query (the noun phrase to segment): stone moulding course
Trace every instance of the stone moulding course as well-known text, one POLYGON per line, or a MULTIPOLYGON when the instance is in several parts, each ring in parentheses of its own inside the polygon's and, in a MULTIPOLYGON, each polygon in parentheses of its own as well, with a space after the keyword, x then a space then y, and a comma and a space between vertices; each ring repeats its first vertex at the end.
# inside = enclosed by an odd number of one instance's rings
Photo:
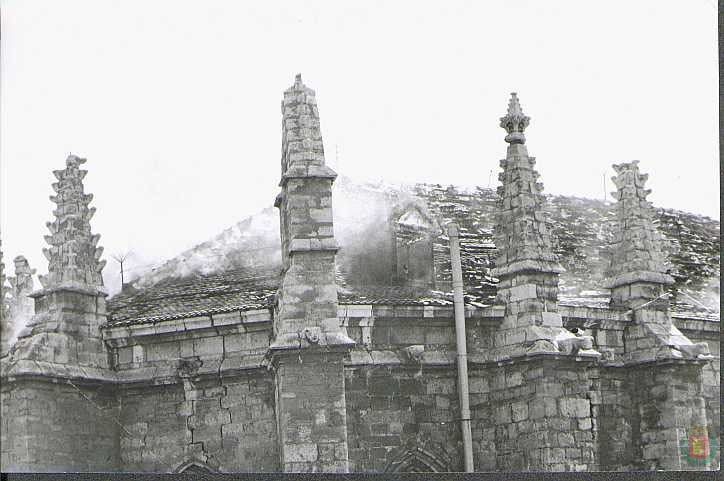
POLYGON ((250 311, 233 311, 234 314, 239 314, 238 318, 226 315, 208 315, 196 317, 187 317, 163 321, 117 326, 110 326, 102 327, 103 339, 107 341, 132 337, 151 336, 172 333, 195 331, 224 326, 272 323, 272 317, 268 309, 250 311))
POLYGON ((27 359, 21 359, 10 363, 3 360, 0 366, 0 375, 3 383, 11 382, 17 379, 30 377, 35 378, 74 380, 84 382, 108 382, 113 383, 117 381, 117 375, 114 371, 98 368, 81 366, 68 364, 61 364, 43 361, 38 361, 27 359))
POLYGON ((542 360, 567 361, 592 365, 600 363, 600 354, 580 352, 576 354, 566 354, 558 352, 537 352, 537 353, 514 356, 494 360, 478 355, 477 356, 469 355, 468 359, 469 363, 477 368, 496 367, 524 362, 534 362, 542 360))

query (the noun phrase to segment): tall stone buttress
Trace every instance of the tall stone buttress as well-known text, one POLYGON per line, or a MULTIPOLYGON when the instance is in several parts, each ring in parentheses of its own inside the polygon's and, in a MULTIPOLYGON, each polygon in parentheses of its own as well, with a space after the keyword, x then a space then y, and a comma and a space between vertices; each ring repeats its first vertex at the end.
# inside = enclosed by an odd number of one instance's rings
POLYGON ((337 287, 335 277, 335 259, 338 248, 334 235, 332 209, 332 183, 337 176, 325 163, 319 116, 314 91, 303 84, 301 75, 297 75, 293 86, 285 91, 282 103, 282 132, 281 191, 274 204, 280 211, 283 270, 274 319, 274 334, 269 353, 276 375, 276 403, 282 470, 286 472, 349 472, 343 358, 354 342, 342 331, 338 317, 337 287))
POLYGON ((559 274, 564 271, 553 252, 543 210, 545 199, 542 194, 543 184, 538 181, 539 175, 535 168, 535 158, 528 155, 524 132, 530 121, 529 117, 523 114, 517 95, 513 93, 509 102, 507 114, 500 119, 500 125, 508 132, 504 140, 508 143, 506 159, 499 161, 504 171, 498 175, 502 185, 498 187, 499 207, 496 216, 495 243, 497 251, 496 264, 493 275, 499 278, 496 303, 505 305, 505 315, 496 344, 503 349, 496 350, 496 357, 507 357, 524 354, 532 350, 554 350, 555 339, 562 331, 562 321, 557 306, 559 274))
POLYGON ((630 323, 624 330, 624 364, 628 368, 629 390, 632 394, 634 420, 632 427, 633 464, 640 469, 688 470, 709 468, 707 461, 690 463, 687 459, 687 438, 694 435, 707 436, 707 423, 703 392, 702 367, 711 357, 706 343, 693 343, 673 325, 669 311, 668 293, 665 288, 674 281, 667 273, 667 264, 662 248, 662 237, 655 227, 652 205, 645 198, 652 192, 644 187, 649 175, 640 173, 637 161, 613 165, 617 175, 612 178, 618 190, 612 194, 616 200, 616 218, 609 273, 611 294, 611 308, 625 311, 630 323))
POLYGON ((590 399, 599 353, 592 349, 592 338, 577 336, 563 328, 557 304, 559 274, 563 271, 553 252, 543 210, 544 197, 533 157, 528 156, 524 132, 530 120, 522 111, 517 95, 513 92, 505 116, 500 119, 500 125, 506 130, 507 154, 501 165, 499 200, 495 232, 497 259, 493 275, 499 279, 496 303, 504 306, 504 318, 494 333, 491 348, 482 358, 489 376, 490 395, 487 407, 491 412, 491 418, 478 428, 484 432, 494 426, 493 435, 477 440, 476 471, 566 471, 595 470, 597 466, 595 431, 595 413, 590 399))
POLYGON ((109 367, 109 356, 101 336, 100 327, 106 320, 105 301, 106 294, 101 275, 105 261, 101 261, 102 249, 97 244, 100 236, 91 232, 90 221, 96 209, 88 207, 93 195, 84 193, 83 179, 88 172, 79 168, 86 160, 70 154, 66 161, 66 169, 53 171, 58 182, 51 184, 56 195, 49 197, 56 205, 53 222, 46 223, 51 235, 44 237, 50 246, 43 251, 49 262, 47 275, 39 277, 43 288, 29 296, 34 299, 34 313, 7 357, 2 358, 2 417, 9 422, 2 424, 2 466, 11 471, 107 471, 116 467, 118 462, 118 429, 113 419, 116 403, 112 384, 115 378, 109 367))

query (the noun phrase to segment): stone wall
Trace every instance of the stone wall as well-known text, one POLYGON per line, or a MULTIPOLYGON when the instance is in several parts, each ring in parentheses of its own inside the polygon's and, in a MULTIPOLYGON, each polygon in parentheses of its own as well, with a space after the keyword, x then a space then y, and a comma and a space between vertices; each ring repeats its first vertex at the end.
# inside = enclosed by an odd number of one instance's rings
POLYGON ((459 422, 459 409, 456 371, 454 366, 440 367, 417 366, 364 366, 345 369, 349 453, 352 472, 378 472, 408 470, 410 466, 427 471, 462 471, 462 444, 459 422))
POLYGON ((631 418, 632 429, 634 468, 639 469, 690 470, 698 468, 688 464, 680 449, 682 440, 685 444, 687 434, 690 428, 705 421, 705 415, 702 395, 702 384, 701 367, 696 363, 683 363, 647 364, 632 368, 629 373, 629 386, 634 406, 631 418))
POLYGON ((192 331, 183 331, 184 325, 191 326, 194 320, 181 320, 178 324, 179 332, 172 331, 159 335, 142 335, 122 340, 112 351, 113 364, 120 372, 132 375, 136 373, 150 375, 161 375, 154 368, 176 374, 180 360, 194 359, 202 362, 199 368, 202 373, 215 372, 222 368, 221 364, 228 368, 244 366, 249 367, 258 366, 268 347, 271 330, 270 323, 266 322, 253 324, 211 325, 211 321, 201 319, 192 331))
POLYGON ((277 354, 274 359, 276 374, 277 417, 279 437, 282 442, 280 447, 284 472, 348 472, 348 458, 344 368, 343 363, 344 352, 312 349, 277 354))
POLYGON ((121 433, 120 451, 121 463, 123 471, 171 472, 190 462, 196 462, 222 472, 279 472, 279 460, 274 409, 274 381, 266 371, 249 371, 246 375, 229 378, 208 378, 165 386, 148 386, 121 389, 119 396, 123 408, 121 419, 124 429, 121 433))
MULTIPOLYGON (((703 389, 703 396, 706 404, 707 420, 707 427, 709 431, 709 437, 713 439, 720 439, 721 403, 720 383, 721 379, 720 366, 720 339, 719 322, 680 319, 674 318, 675 323, 692 342, 706 342, 714 359, 704 364, 702 373, 703 389)), ((717 469, 720 465, 720 449, 717 449, 712 463, 712 469, 717 469)))
POLYGON ((116 471, 120 462, 118 458, 119 444, 118 427, 113 420, 118 414, 118 405, 113 390, 107 387, 76 382, 77 389, 66 382, 52 383, 45 380, 3 380, 0 418, 3 442, 0 447, 2 471, 62 472, 67 471, 116 471))
MULTIPOLYGON (((721 378, 719 353, 717 348, 717 357, 703 366, 702 374, 703 388, 703 395, 706 406, 707 428, 710 439, 721 440, 721 399, 720 382, 721 378)), ((720 446, 716 449, 712 465, 712 469, 719 469, 720 465, 720 446)))
POLYGON ((598 442, 598 458, 600 469, 607 471, 620 471, 633 469, 633 453, 632 422, 633 410, 627 370, 621 367, 601 367, 598 382, 598 392, 595 396, 597 403, 595 407, 597 411, 598 442))
POLYGON ((596 398, 592 380, 598 376, 595 368, 571 359, 550 358, 502 364, 472 371, 470 385, 474 448, 476 471, 579 471, 596 470, 596 427, 593 409, 596 398))

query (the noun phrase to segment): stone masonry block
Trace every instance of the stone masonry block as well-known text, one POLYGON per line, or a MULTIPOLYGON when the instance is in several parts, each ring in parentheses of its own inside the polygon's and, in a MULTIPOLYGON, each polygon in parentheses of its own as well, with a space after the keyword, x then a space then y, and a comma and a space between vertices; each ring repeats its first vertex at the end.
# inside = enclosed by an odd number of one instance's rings
POLYGON ((559 408, 562 416, 570 418, 585 418, 590 417, 590 402, 586 399, 575 399, 565 398, 563 399, 559 399, 559 408))
POLYGON ((537 297, 536 284, 525 284, 521 285, 515 286, 510 289, 510 301, 513 302, 519 301, 527 299, 534 299, 537 297))
POLYGON ((297 462, 301 463, 310 462, 315 462, 318 458, 318 448, 316 444, 310 443, 299 443, 295 444, 288 444, 284 446, 285 453, 285 462, 297 462))
POLYGON ((515 422, 519 422, 528 419, 528 403, 521 401, 519 402, 515 402, 511 404, 512 420, 515 422))
POLYGON ((542 325, 550 327, 562 327, 562 318, 560 314, 556 312, 541 312, 542 321, 542 325))
POLYGON ((220 356, 223 352, 223 337, 219 336, 212 337, 209 337, 194 339, 194 355, 201 357, 209 357, 220 356))
POLYGON ((118 349, 118 364, 127 364, 132 362, 132 353, 133 347, 122 347, 118 349))

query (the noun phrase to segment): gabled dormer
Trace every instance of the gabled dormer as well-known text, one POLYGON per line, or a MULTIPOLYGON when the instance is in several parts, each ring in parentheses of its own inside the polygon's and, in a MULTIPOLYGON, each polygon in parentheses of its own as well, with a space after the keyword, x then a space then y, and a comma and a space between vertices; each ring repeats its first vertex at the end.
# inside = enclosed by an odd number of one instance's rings
POLYGON ((392 213, 390 220, 390 230, 392 238, 392 258, 393 278, 396 284, 413 287, 421 287, 430 288, 434 287, 435 274, 433 248, 433 240, 441 232, 438 223, 430 214, 424 204, 408 202, 397 207, 392 213))

